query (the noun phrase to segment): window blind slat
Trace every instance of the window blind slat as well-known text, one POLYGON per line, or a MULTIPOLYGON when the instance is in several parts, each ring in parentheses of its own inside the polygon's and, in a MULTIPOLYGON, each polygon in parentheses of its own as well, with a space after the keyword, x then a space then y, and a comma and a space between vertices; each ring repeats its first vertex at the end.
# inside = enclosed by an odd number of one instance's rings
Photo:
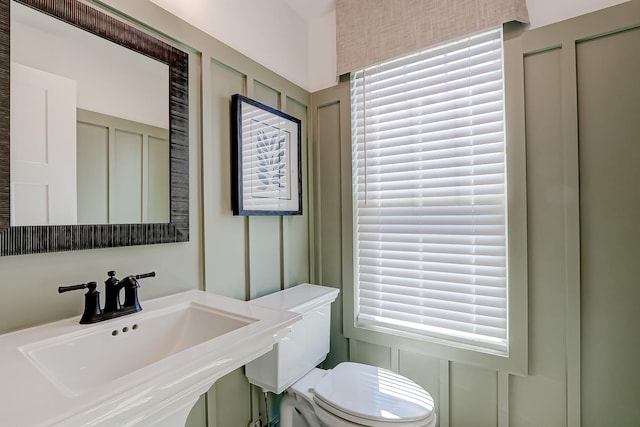
POLYGON ((362 240, 359 246, 359 251, 376 250, 382 253, 389 252, 392 257, 394 252, 411 253, 411 254, 418 253, 425 257, 431 256, 436 257, 444 256, 449 253, 454 256, 461 255, 473 255, 489 257, 494 256, 505 256, 501 246, 448 244, 426 244, 407 241, 398 242, 377 240, 373 241, 362 240))
POLYGON ((353 138, 355 259, 357 324, 420 335, 506 353, 508 346, 507 339, 506 198, 503 81, 502 72, 502 31, 495 29, 352 74, 352 130, 353 138))
MULTIPOLYGON (((426 158, 421 162, 417 157, 407 156, 404 162, 399 158, 386 159, 385 164, 370 162, 358 162, 362 169, 367 169, 366 176, 364 171, 362 176, 368 180, 362 182, 363 186, 370 181, 411 181, 416 178, 425 179, 440 177, 449 177, 482 175, 488 173, 504 173, 504 156, 500 153, 479 153, 475 156, 471 155, 458 158, 454 160, 438 158, 426 158)), ((416 187, 421 184, 415 183, 416 187)))
POLYGON ((373 249, 365 249, 359 248, 358 255, 364 259, 372 259, 381 258, 391 260, 398 260, 402 259, 414 262, 426 263, 430 262, 432 263, 439 262, 453 264, 459 264, 464 265, 470 262, 475 262, 487 266, 500 267, 504 265, 505 259, 503 254, 496 255, 458 254, 446 254, 422 252, 416 252, 405 250, 394 251, 373 249))
POLYGON ((437 244, 452 245, 456 244, 461 245, 467 245, 473 248, 477 247, 492 246, 498 248, 502 248, 506 245, 504 235, 492 235, 482 236, 458 234, 458 235, 439 234, 431 233, 433 234, 393 233, 393 239, 387 238, 390 236, 379 236, 375 231, 371 233, 357 232, 362 237, 358 240, 365 243, 370 242, 374 243, 379 242, 390 242, 422 244, 437 244))
MULTIPOLYGON (((433 299, 424 299, 425 305, 419 305, 407 303, 400 298, 396 298, 392 299, 388 298, 382 301, 373 294, 373 298, 370 305, 370 313, 384 311, 388 313, 397 312, 403 314, 416 315, 431 318, 430 323, 435 324, 440 321, 440 325, 446 322, 461 322, 457 327, 460 330, 471 330, 481 327, 485 327, 492 330, 493 336, 501 336, 503 332, 499 329, 504 326, 504 310, 499 308, 483 307, 472 304, 471 305, 433 299), (473 326, 468 324, 473 322, 473 326)), ((363 300, 367 300, 367 296, 361 293, 359 297, 363 300)))
MULTIPOLYGON (((377 221, 369 216, 363 219, 360 225, 369 225, 373 227, 379 227, 384 224, 390 225, 397 224, 408 224, 417 225, 426 224, 461 225, 469 223, 468 215, 428 215, 401 215, 387 216, 384 222, 377 221)), ((503 213, 498 213, 494 215, 486 214, 477 214, 470 212, 468 213, 474 215, 474 224, 502 225, 504 221, 504 217, 503 213)), ((364 227, 358 230, 364 230, 364 227)))
POLYGON ((499 327, 493 328, 482 325, 477 325, 471 326, 470 322, 451 320, 441 317, 432 317, 399 311, 394 312, 387 310, 373 310, 366 307, 359 321, 366 321, 383 326, 403 326, 408 329, 431 334, 436 333, 446 334, 446 339, 458 339, 462 342, 465 342, 464 337, 473 343, 474 341, 492 343, 499 348, 502 341, 506 339, 505 335, 501 332, 505 329, 499 327))
POLYGON ((379 145, 373 142, 367 144, 366 155, 365 157, 363 148, 362 152, 364 161, 367 167, 408 162, 419 162, 418 165, 413 164, 410 166, 419 166, 422 169, 428 170, 431 165, 422 163, 429 160, 456 159, 456 163, 461 159, 470 160, 477 164, 483 164, 476 161, 475 157, 485 154, 500 154, 496 159, 501 160, 504 149, 504 145, 503 141, 488 140, 474 141, 474 145, 464 145, 457 143, 452 143, 435 148, 434 144, 420 144, 424 150, 429 150, 426 152, 415 151, 420 147, 414 147, 404 146, 393 149, 379 145))
MULTIPOLYGON (((431 151, 444 150, 448 150, 457 147, 464 147, 469 146, 468 136, 459 131, 459 136, 452 133, 443 133, 440 135, 429 135, 427 134, 421 135, 417 139, 415 135, 410 135, 403 137, 397 137, 393 139, 379 139, 372 141, 367 141, 366 150, 376 150, 381 155, 385 155, 402 154, 407 152, 420 153, 427 150, 431 151)), ((502 128, 497 128, 491 133, 488 128, 482 129, 486 132, 479 133, 479 128, 474 128, 473 141, 474 145, 480 146, 487 144, 501 143, 503 135, 502 128)), ((364 142, 361 138, 356 140, 358 152, 364 153, 365 149, 364 142)))
MULTIPOLYGON (((506 275, 505 269, 501 267, 493 265, 487 265, 456 263, 451 259, 447 262, 432 262, 425 260, 385 258, 383 263, 379 258, 375 258, 366 263, 360 263, 361 271, 368 267, 375 270, 380 270, 397 271, 404 270, 413 273, 431 273, 435 272, 462 275, 483 276, 504 278, 506 275)), ((364 254, 360 252, 358 255, 364 258, 364 254)), ((470 261, 476 261, 475 259, 470 261)))
POLYGON ((360 265, 357 271, 361 274, 381 275, 390 278, 397 278, 412 279, 419 283, 422 281, 433 281, 450 282, 454 283, 487 286, 504 287, 505 283, 505 278, 499 275, 491 276, 484 276, 473 274, 466 274, 449 272, 431 271, 396 268, 390 268, 378 266, 360 265))
MULTIPOLYGON (((453 217, 460 216, 467 216, 471 214, 478 215, 487 215, 504 214, 503 206, 499 204, 492 205, 488 204, 476 204, 472 205, 459 205, 451 206, 429 205, 419 205, 413 206, 408 209, 401 206, 395 206, 371 208, 373 212, 363 215, 361 223, 367 223, 371 221, 380 222, 371 216, 378 214, 391 220, 397 217, 420 217, 431 216, 435 217, 442 216, 449 216, 453 217)), ((358 208, 366 211, 367 207, 363 205, 358 208)))
POLYGON ((368 144, 381 140, 383 141, 391 138, 400 137, 417 133, 433 133, 442 132, 442 136, 470 136, 474 131, 480 134, 485 133, 496 132, 496 126, 500 126, 503 116, 501 111, 481 111, 480 113, 470 117, 462 115, 455 117, 438 117, 436 121, 430 122, 428 118, 416 117, 412 120, 404 120, 400 121, 388 129, 378 124, 367 124, 366 140, 368 144))
POLYGON ((459 284, 452 284, 449 282, 442 282, 432 281, 425 283, 419 288, 412 286, 412 282, 399 280, 382 283, 368 281, 363 279, 361 282, 360 291, 372 291, 403 295, 428 297, 468 302, 475 299, 483 300, 486 305, 502 307, 504 302, 505 290, 495 287, 482 287, 474 285, 478 292, 470 293, 469 285, 459 284))

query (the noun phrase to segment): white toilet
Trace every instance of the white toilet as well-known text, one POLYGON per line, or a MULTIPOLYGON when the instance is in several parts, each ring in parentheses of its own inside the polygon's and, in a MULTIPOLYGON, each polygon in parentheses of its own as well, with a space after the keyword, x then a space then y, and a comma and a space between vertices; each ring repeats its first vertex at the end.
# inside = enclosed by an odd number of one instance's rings
POLYGON ((280 427, 297 427, 293 421, 299 413, 309 427, 433 427, 437 424, 433 400, 429 393, 409 379, 390 371, 372 366, 349 362, 341 363, 331 370, 322 370, 314 367, 324 360, 329 351, 330 331, 330 306, 339 293, 337 289, 307 284, 303 284, 256 299, 250 303, 266 307, 292 311, 302 314, 302 320, 294 325, 290 334, 282 340, 268 353, 246 365, 245 371, 249 381, 267 391, 278 394, 286 391, 280 403, 280 427))

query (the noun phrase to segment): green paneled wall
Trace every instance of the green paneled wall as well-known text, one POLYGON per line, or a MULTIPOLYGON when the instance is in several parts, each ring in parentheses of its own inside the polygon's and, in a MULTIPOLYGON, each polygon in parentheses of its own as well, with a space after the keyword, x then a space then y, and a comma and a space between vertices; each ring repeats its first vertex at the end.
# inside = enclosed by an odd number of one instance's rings
POLYGON ((640 412, 637 387, 640 382, 640 340, 637 328, 640 324, 640 289, 637 269, 640 252, 638 245, 640 238, 640 192, 637 187, 640 182, 640 67, 640 21, 636 28, 581 42, 576 47, 578 93, 580 170, 588 172, 580 175, 581 244, 582 374, 582 426, 589 427, 608 425, 632 426, 640 424, 640 412))
MULTIPOLYGON (((636 426, 640 424, 634 388, 640 381, 640 343, 638 337, 640 289, 633 263, 640 257, 637 240, 640 194, 637 190, 640 147, 638 143, 640 108, 640 27, 640 1, 634 1, 532 31, 515 30, 507 33, 506 56, 508 135, 526 140, 526 186, 528 243, 528 376, 511 375, 476 365, 455 362, 408 346, 401 348, 383 345, 384 340, 364 342, 353 339, 345 346, 340 323, 333 319, 331 362, 350 359, 398 371, 425 387, 435 398, 440 427, 636 426)), ((350 128, 348 81, 337 87, 313 94, 312 106, 314 150, 318 167, 314 176, 317 213, 314 245, 317 275, 323 284, 342 287, 341 313, 350 313, 352 277, 350 128)))

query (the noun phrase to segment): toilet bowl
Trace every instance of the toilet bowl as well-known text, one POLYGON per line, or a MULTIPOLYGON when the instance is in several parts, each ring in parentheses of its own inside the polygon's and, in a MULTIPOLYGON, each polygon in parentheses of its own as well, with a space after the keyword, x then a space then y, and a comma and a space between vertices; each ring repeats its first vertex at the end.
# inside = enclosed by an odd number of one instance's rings
POLYGON ((388 370, 358 363, 348 362, 341 363, 331 370, 323 370, 315 367, 326 358, 329 350, 330 322, 330 306, 339 293, 337 289, 307 284, 303 284, 256 299, 250 303, 266 307, 292 311, 302 314, 302 320, 293 325, 290 335, 275 345, 271 351, 245 366, 245 373, 251 383, 273 393, 279 394, 284 392, 280 406, 280 427, 299 427, 294 421, 302 417, 305 427, 432 427, 436 425, 436 417, 433 399, 429 393, 410 379, 388 370))

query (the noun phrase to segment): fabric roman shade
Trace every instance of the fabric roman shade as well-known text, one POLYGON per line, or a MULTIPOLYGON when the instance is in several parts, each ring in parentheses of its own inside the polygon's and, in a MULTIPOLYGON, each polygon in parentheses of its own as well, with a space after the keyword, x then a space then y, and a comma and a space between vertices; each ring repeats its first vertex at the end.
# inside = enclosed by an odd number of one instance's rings
POLYGON ((361 326, 431 337, 500 354, 508 353, 505 149, 503 85, 502 27, 434 47, 425 51, 356 72, 352 76, 352 113, 356 282, 356 323, 361 326))
POLYGON ((526 0, 336 0, 336 29, 337 75, 348 73, 378 63, 423 49, 433 45, 514 21, 528 23, 526 0))

